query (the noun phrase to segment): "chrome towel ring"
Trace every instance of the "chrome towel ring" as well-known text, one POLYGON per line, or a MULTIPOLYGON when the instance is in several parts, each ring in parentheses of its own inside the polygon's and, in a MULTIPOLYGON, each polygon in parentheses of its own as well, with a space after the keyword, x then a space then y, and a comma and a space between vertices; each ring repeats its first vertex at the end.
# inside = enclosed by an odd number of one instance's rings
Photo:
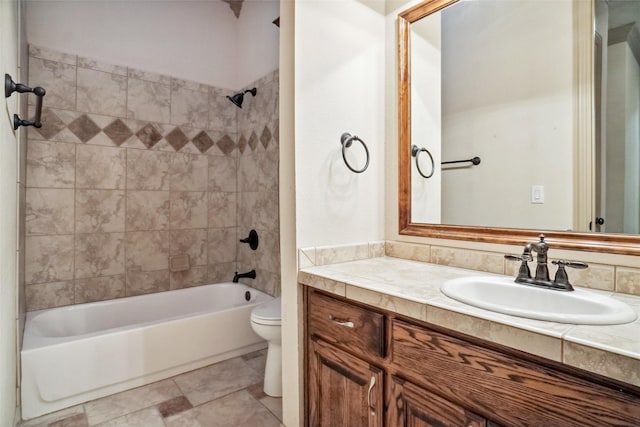
POLYGON ((365 143, 358 136, 352 135, 346 132, 341 135, 342 155, 344 161, 346 165, 352 172, 357 173, 361 173, 365 171, 368 167, 370 158, 369 151, 365 143), (345 152, 346 148, 348 148, 352 145, 353 141, 359 141, 365 149, 366 157, 366 162, 363 168, 359 170, 353 168, 348 162, 346 158, 345 152))
POLYGON ((412 145, 411 154, 415 159, 416 168, 419 174, 426 179, 430 178, 434 174, 435 168, 435 164, 432 156, 430 152, 424 147, 420 148, 415 145, 412 145), (420 167, 418 159, 421 152, 425 152, 428 156, 430 160, 431 164, 431 171, 428 175, 423 172, 420 167))

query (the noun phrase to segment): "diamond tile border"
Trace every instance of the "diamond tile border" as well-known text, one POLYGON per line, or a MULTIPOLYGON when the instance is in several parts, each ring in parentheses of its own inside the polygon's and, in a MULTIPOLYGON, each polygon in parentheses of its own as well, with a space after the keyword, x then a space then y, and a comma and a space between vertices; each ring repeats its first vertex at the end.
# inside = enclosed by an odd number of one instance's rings
POLYGON ((30 45, 29 56, 33 58, 43 58, 64 64, 71 60, 70 64, 78 67, 98 70, 127 78, 139 78, 151 81, 158 81, 176 88, 182 87, 209 93, 209 127, 202 129, 132 119, 124 117, 104 116, 87 112, 45 107, 43 114, 43 128, 29 130, 29 139, 60 142, 80 143, 131 148, 233 156, 265 150, 278 145, 278 123, 277 118, 278 92, 278 70, 271 72, 246 87, 261 86, 261 97, 240 112, 223 97, 233 90, 190 81, 111 64, 95 59, 87 58, 30 45), (212 94, 221 99, 211 99, 212 94))

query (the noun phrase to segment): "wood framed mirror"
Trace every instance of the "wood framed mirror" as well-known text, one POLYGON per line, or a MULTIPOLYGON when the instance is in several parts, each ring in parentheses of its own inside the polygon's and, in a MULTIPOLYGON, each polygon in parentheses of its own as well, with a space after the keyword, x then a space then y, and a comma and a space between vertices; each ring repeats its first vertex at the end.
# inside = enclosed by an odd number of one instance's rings
MULTIPOLYGON (((412 170, 415 166, 412 154, 412 122, 411 27, 420 20, 455 4, 459 0, 427 0, 399 14, 397 23, 398 39, 398 117, 399 181, 399 233, 403 235, 502 244, 522 245, 535 239, 542 232, 555 248, 628 255, 640 255, 640 234, 599 233, 586 231, 595 217, 593 192, 597 183, 591 171, 595 165, 594 97, 596 93, 594 81, 594 4, 590 1, 574 0, 571 4, 573 20, 573 64, 572 115, 565 119, 573 121, 571 144, 573 182, 571 192, 572 212, 568 213, 574 226, 569 229, 581 231, 562 231, 570 228, 549 229, 533 227, 527 228, 496 226, 463 225, 418 221, 412 215, 412 170)), ((439 166, 439 157, 436 162, 439 166)))

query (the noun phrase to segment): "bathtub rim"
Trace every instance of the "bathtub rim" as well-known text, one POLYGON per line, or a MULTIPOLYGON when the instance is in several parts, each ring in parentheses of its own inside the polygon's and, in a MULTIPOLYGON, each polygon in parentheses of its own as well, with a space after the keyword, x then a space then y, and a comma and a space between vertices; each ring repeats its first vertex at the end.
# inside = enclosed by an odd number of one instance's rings
POLYGON ((226 312, 239 307, 256 306, 276 298, 268 294, 243 283, 220 282, 186 288, 119 298, 72 305, 49 308, 26 313, 24 332, 21 351, 32 351, 51 346, 62 345, 69 342, 84 339, 90 339, 94 337, 122 333, 137 328, 147 328, 163 322, 189 318, 201 317, 213 312, 226 312), (62 311, 73 310, 78 306, 106 305, 125 300, 132 300, 152 297, 169 297, 177 292, 206 287, 212 287, 220 285, 237 286, 244 290, 249 290, 257 293, 257 301, 251 303, 231 305, 217 310, 202 310, 162 318, 140 323, 136 323, 89 332, 83 334, 53 337, 34 334, 32 330, 32 324, 38 316, 53 311, 62 311))

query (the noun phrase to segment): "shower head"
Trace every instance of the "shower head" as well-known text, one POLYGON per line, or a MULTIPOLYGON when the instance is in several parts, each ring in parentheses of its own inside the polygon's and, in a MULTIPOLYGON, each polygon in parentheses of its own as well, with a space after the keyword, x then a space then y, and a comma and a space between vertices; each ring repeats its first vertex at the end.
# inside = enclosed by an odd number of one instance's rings
POLYGON ((236 94, 232 96, 227 96, 228 99, 239 108, 242 108, 243 98, 244 100, 244 94, 249 93, 250 93, 255 97, 257 93, 257 89, 256 88, 252 88, 236 94))

